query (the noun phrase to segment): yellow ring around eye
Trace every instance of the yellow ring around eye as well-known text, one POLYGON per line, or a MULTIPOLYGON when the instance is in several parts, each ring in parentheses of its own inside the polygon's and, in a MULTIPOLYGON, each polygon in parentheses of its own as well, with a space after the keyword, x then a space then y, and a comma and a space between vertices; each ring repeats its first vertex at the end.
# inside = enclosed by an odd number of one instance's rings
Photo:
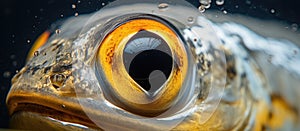
POLYGON ((44 45, 47 41, 50 35, 50 32, 48 31, 46 31, 40 35, 34 43, 29 52, 27 56, 27 57, 26 61, 29 61, 34 55, 37 50, 38 52, 38 49, 44 45))
POLYGON ((174 31, 167 26, 155 20, 147 19, 134 19, 136 20, 131 20, 121 25, 107 35, 101 44, 98 53, 98 62, 104 74, 107 81, 110 85, 112 89, 110 89, 113 94, 113 98, 119 105, 125 109, 138 114, 146 116, 155 116, 165 111, 172 106, 177 99, 178 95, 180 91, 186 75, 188 63, 187 58, 187 54, 183 45, 178 37, 174 31), (145 30, 152 33, 156 34, 165 40, 171 50, 172 54, 173 61, 173 65, 171 73, 169 77, 159 92, 153 97, 149 97, 140 87, 130 76, 127 72, 124 66, 123 61, 123 53, 125 46, 129 39, 141 30, 145 30))

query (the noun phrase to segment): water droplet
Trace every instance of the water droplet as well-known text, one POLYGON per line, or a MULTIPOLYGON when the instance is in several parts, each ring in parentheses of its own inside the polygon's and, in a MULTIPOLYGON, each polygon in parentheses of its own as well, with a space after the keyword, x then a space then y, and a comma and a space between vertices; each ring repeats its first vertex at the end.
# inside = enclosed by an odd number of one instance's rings
POLYGON ((100 5, 104 6, 106 4, 104 2, 100 5))
POLYGON ((5 78, 9 78, 11 76, 11 72, 7 71, 6 70, 3 74, 4 79, 5 78))
POLYGON ((223 10, 223 13, 225 14, 229 13, 225 10, 223 10))
POLYGON ((202 5, 200 5, 198 9, 201 13, 205 12, 205 7, 202 5))
POLYGON ((76 7, 75 3, 74 5, 73 3, 71 7, 73 8, 71 9, 73 9, 77 8, 76 7))
POLYGON ((216 0, 216 5, 220 5, 219 6, 224 4, 224 0, 216 0))
POLYGON ((38 56, 39 55, 39 51, 35 51, 34 54, 34 56, 38 56))
POLYGON ((79 0, 78 1, 77 3, 81 3, 81 1, 79 0))
POLYGON ((79 15, 77 11, 74 15, 76 17, 79 15))
POLYGON ((65 16, 62 14, 59 16, 62 18, 65 16))
POLYGON ((294 22, 291 26, 292 31, 295 31, 295 33, 298 29, 298 25, 295 23, 294 22))
POLYGON ((31 41, 28 39, 27 42, 29 45, 31 41))
POLYGON ((188 23, 192 23, 190 24, 194 23, 194 17, 191 17, 191 16, 187 18, 188 23))
POLYGON ((158 9, 162 11, 167 9, 169 5, 166 3, 161 3, 158 5, 158 9))
POLYGON ((57 34, 61 33, 60 32, 60 29, 56 29, 55 32, 57 34))
POLYGON ((63 108, 67 107, 63 104, 62 107, 63 108))
POLYGON ((275 9, 271 9, 270 11, 273 15, 275 13, 275 9))
POLYGON ((17 71, 16 69, 16 73, 19 73, 18 69, 17 71))

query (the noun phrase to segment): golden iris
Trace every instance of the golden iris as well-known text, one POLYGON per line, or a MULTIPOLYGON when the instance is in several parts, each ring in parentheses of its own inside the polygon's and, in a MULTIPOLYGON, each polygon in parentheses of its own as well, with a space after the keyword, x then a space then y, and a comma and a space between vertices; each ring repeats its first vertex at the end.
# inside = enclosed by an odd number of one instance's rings
POLYGON ((97 57, 97 61, 100 68, 101 72, 107 81, 103 82, 107 84, 104 90, 108 90, 109 93, 105 93, 105 96, 113 103, 133 113, 145 116, 156 116, 162 113, 171 107, 178 99, 179 94, 186 75, 188 65, 187 56, 184 45, 175 32, 166 24, 157 20, 145 18, 135 19, 129 20, 118 26, 105 37, 100 46, 97 57), (163 73, 167 77, 164 82, 157 85, 155 85, 160 87, 153 87, 145 75, 149 75, 148 72, 155 71, 155 67, 163 73), (143 80, 139 80, 139 76, 143 76, 143 80), (129 66, 126 59, 130 59, 129 66), (134 62, 134 58, 139 59, 134 62), (130 67, 130 63, 135 66, 130 67), (130 54, 136 54, 131 57, 130 54), (171 64, 167 61, 171 60, 171 64))

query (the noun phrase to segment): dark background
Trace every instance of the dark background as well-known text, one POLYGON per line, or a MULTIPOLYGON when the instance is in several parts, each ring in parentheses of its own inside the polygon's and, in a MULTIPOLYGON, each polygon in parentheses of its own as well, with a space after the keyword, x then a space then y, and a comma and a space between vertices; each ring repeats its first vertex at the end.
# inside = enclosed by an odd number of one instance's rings
MULTIPOLYGON (((102 7, 102 3, 108 4, 108 1, 104 0, 80 0, 80 4, 77 0, 10 0, 0 0, 0 19, 1 31, 0 65, 0 128, 8 128, 8 117, 5 103, 6 95, 11 85, 10 81, 17 70, 21 69, 24 65, 26 56, 35 39, 44 31, 49 28, 53 22, 72 16, 77 12, 81 14, 89 13, 98 10, 102 7), (76 5, 76 9, 71 9, 73 3, 76 5)), ((225 4, 222 6, 215 5, 215 0, 212 0, 212 7, 208 10, 225 10, 229 13, 238 13, 264 19, 273 19, 299 25, 300 27, 300 6, 299 2, 294 2, 297 0, 225 0, 225 4), (275 9, 275 13, 271 13, 271 9, 275 9)), ((200 5, 198 0, 188 0, 197 7, 200 5)))

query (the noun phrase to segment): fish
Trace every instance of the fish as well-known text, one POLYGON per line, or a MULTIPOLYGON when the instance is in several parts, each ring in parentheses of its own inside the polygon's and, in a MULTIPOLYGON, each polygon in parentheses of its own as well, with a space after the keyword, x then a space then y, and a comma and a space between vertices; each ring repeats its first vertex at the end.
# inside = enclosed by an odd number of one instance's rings
POLYGON ((163 0, 158 2, 148 0, 142 1, 123 1, 119 0, 109 4, 99 11, 91 14, 79 15, 59 23, 55 31, 45 31, 35 43, 28 56, 26 65, 12 78, 12 86, 6 100, 10 117, 10 126, 15 129, 40 130, 300 130, 299 116, 300 106, 297 101, 300 97, 300 73, 299 34, 279 27, 279 23, 261 21, 253 18, 207 11, 202 13, 192 5, 184 1, 167 1, 163 0))

